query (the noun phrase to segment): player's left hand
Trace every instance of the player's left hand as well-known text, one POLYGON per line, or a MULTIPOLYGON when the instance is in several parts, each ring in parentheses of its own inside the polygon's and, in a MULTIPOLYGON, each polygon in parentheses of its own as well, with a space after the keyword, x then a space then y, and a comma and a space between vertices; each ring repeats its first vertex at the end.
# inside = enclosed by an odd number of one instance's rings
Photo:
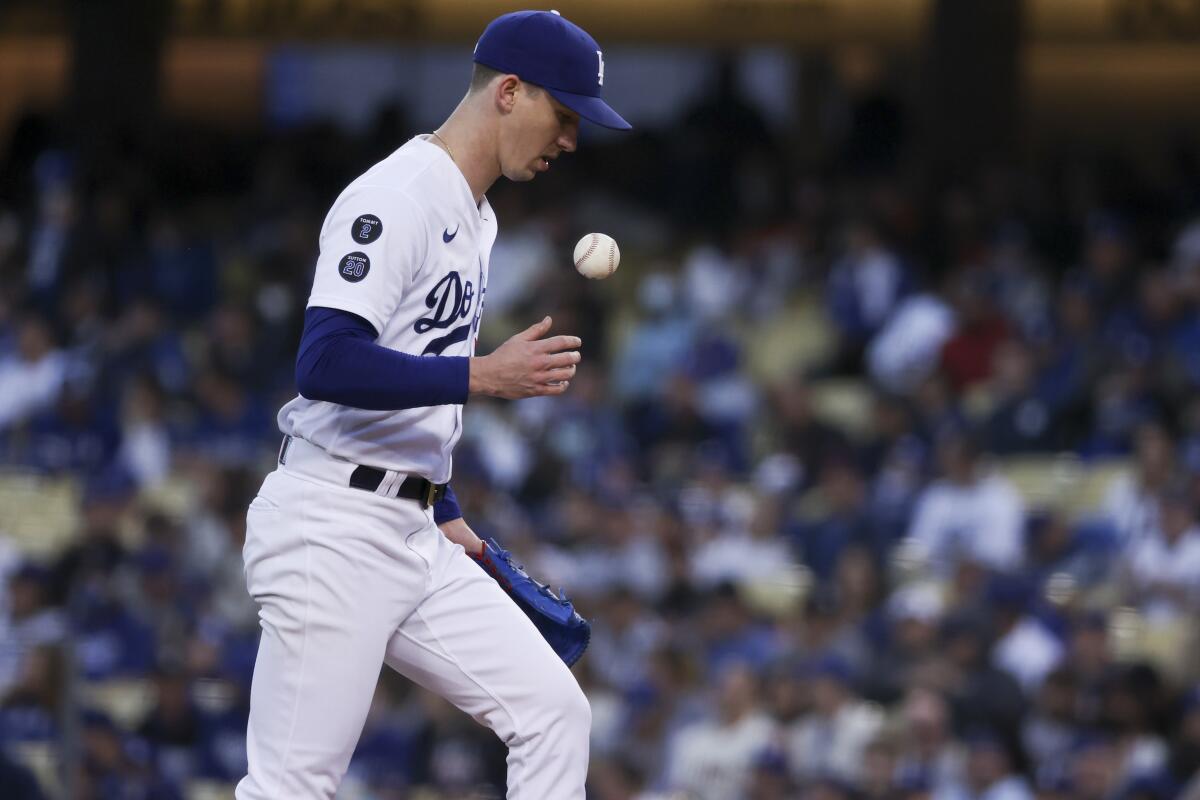
POLYGON ((469 392, 510 399, 561 394, 566 391, 581 359, 578 349, 582 343, 578 337, 561 335, 545 338, 552 325, 552 319, 548 316, 527 329, 511 337, 488 356, 473 356, 469 363, 469 392))

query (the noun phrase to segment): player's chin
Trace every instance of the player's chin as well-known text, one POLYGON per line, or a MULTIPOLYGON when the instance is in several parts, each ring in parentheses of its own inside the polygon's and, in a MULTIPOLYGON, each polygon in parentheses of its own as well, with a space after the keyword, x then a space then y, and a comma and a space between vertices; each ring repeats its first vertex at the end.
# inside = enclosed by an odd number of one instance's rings
POLYGON ((525 182, 530 181, 537 176, 538 170, 531 165, 520 169, 512 169, 504 174, 510 181, 517 182, 525 182))
POLYGON ((530 180, 539 174, 548 171, 550 167, 550 161, 542 157, 538 157, 525 167, 525 172, 529 173, 525 180, 530 180))

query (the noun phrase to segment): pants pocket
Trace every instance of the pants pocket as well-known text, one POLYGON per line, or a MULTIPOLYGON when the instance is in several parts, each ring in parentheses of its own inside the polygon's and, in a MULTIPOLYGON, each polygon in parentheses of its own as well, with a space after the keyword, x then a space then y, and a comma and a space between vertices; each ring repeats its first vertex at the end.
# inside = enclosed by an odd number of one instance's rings
POLYGON ((244 576, 249 593, 256 598, 255 581, 256 568, 260 567, 263 561, 274 555, 280 555, 287 547, 288 527, 282 519, 281 507, 272 499, 259 494, 252 501, 247 511, 246 533, 242 551, 244 576))

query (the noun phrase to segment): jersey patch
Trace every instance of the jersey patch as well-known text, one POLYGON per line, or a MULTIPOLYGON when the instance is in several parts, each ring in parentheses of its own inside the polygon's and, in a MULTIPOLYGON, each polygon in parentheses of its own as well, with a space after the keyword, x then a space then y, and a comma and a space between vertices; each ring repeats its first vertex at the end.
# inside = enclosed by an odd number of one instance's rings
POLYGON ((377 240, 382 232, 383 226, 381 220, 373 214, 365 214, 358 217, 352 225, 351 234, 354 241, 364 244, 369 244, 377 240))
POLYGON ((364 252, 356 251, 342 257, 339 263, 339 274, 345 280, 352 283, 360 282, 370 272, 370 259, 364 252))

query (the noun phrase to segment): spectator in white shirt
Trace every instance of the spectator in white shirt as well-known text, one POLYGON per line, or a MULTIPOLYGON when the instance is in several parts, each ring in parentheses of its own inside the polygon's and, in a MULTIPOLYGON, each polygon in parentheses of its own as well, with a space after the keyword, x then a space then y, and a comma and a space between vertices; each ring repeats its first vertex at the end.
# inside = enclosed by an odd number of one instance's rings
POLYGON ((1195 613, 1200 606, 1200 528, 1196 525, 1195 502, 1186 485, 1175 485, 1159 495, 1157 524, 1150 532, 1127 545, 1123 561, 1130 597, 1152 622, 1173 622, 1195 613))
POLYGON ((920 495, 908 533, 909 545, 937 573, 950 576, 961 562, 968 561, 993 570, 1004 572, 1020 567, 1024 556, 1024 505, 1019 493, 1007 479, 991 471, 982 463, 976 445, 965 431, 952 429, 940 434, 937 445, 937 456, 942 477, 935 481, 920 495))
POLYGON ((122 441, 118 457, 122 464, 141 486, 159 486, 168 477, 171 466, 171 445, 166 416, 166 398, 160 386, 150 376, 141 376, 131 382, 123 399, 121 427, 122 441))
POLYGON ((961 743, 953 737, 950 717, 951 711, 945 696, 929 689, 915 687, 909 690, 899 706, 899 717, 902 726, 901 751, 897 766, 897 779, 901 784, 915 788, 921 786, 937 791, 962 784, 964 778, 965 756, 961 743))
POLYGON ((0 430, 16 425, 40 409, 47 408, 55 401, 62 389, 67 374, 67 360, 65 354, 56 347, 48 323, 35 316, 28 316, 19 326, 15 351, 0 359, 0 430))
POLYGON ((970 737, 964 780, 958 785, 942 787, 934 792, 933 800, 1033 800, 1034 796, 1025 780, 1014 773, 1011 758, 1002 742, 991 733, 981 733, 970 737))
POLYGON ((941 297, 933 293, 914 294, 899 303, 884 325, 869 342, 865 356, 869 373, 875 382, 889 391, 899 394, 909 394, 936 369, 942 347, 955 331, 956 321, 953 310, 941 297))
POLYGON ((720 679, 716 701, 717 715, 715 719, 700 721, 684 728, 678 733, 669 750, 668 763, 668 789, 689 792, 688 797, 697 800, 726 800, 742 796, 751 770, 760 754, 770 745, 775 734, 774 723, 759 707, 757 682, 754 673, 746 665, 738 663, 728 668, 720 679))
POLYGON ((1046 676, 1061 663, 1066 654, 1066 647, 1030 609, 1030 601, 1037 591, 1028 581, 1000 575, 992 581, 986 592, 988 605, 992 608, 997 630, 991 657, 993 666, 1010 674, 1021 686, 1028 697, 1036 694, 1046 676))
POLYGON ((848 663, 837 655, 827 655, 820 658, 806 669, 812 700, 812 710, 793 725, 788 735, 790 764, 797 778, 804 781, 825 777, 833 777, 855 784, 862 778, 863 752, 879 732, 884 720, 880 709, 862 701, 853 691, 851 670, 848 663))
POLYGON ((1158 495, 1167 485, 1176 469, 1176 451, 1170 438, 1160 423, 1146 422, 1138 428, 1135 438, 1135 464, 1132 472, 1120 475, 1111 482, 1106 494, 1102 511, 1104 516, 1115 528, 1120 544, 1127 545, 1140 539, 1157 525, 1158 495))
POLYGON ((49 605, 47 594, 49 575, 47 569, 28 562, 13 573, 7 583, 7 612, 0 617, 0 694, 6 693, 22 673, 30 653, 38 647, 59 644, 65 633, 65 624, 61 611, 49 605))

